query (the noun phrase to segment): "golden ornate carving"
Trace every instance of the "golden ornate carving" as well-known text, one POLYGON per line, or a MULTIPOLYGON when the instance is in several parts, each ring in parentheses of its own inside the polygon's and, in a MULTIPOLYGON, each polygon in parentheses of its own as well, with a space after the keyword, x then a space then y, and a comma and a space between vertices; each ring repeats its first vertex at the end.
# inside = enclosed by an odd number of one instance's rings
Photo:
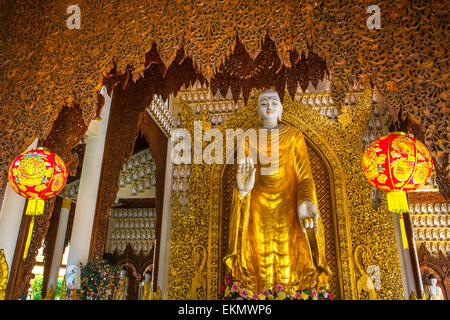
POLYGON ((370 274, 366 271, 368 266, 371 264, 371 260, 373 259, 371 249, 365 245, 360 245, 355 248, 354 255, 354 259, 357 269, 361 273, 361 277, 357 281, 357 287, 358 299, 361 300, 363 299, 363 291, 367 293, 369 300, 377 300, 377 294, 375 290, 375 285, 372 279, 370 274), (361 255, 361 259, 359 259, 359 255, 361 255))
POLYGON ((201 245, 197 245, 193 250, 192 257, 192 261, 196 267, 196 271, 193 277, 192 281, 190 299, 195 300, 204 300, 206 297, 206 284, 205 269, 207 254, 205 247, 201 245))
POLYGON ((6 288, 8 276, 8 267, 6 259, 4 253, 4 249, 1 249, 0 252, 0 300, 4 300, 6 295, 6 288))
POLYGON ((41 300, 55 300, 55 295, 56 293, 53 287, 53 285, 51 285, 47 292, 47 293, 44 299, 41 300))
MULTIPOLYGON (((330 120, 310 107, 297 102, 292 102, 289 97, 285 97, 283 105, 283 121, 300 129, 304 134, 312 147, 321 154, 329 166, 336 208, 336 230, 339 241, 336 246, 340 256, 342 275, 342 299, 357 299, 357 278, 352 248, 362 245, 371 246, 373 255, 373 263, 380 267, 380 272, 382 287, 378 294, 379 299, 400 299, 404 298, 392 216, 388 212, 385 198, 377 211, 372 208, 370 188, 361 170, 362 148, 362 140, 372 105, 370 89, 361 94, 358 106, 343 109, 343 115, 338 122, 330 120)), ((193 164, 189 184, 189 200, 187 214, 180 210, 177 193, 173 193, 173 222, 171 234, 171 249, 169 261, 169 285, 168 294, 170 299, 187 299, 189 292, 195 268, 192 259, 192 248, 201 245, 207 248, 207 299, 217 299, 220 283, 221 236, 220 232, 221 216, 221 183, 224 165, 201 165, 193 164)), ((225 135, 225 129, 241 128, 245 130, 257 124, 256 100, 252 99, 248 105, 238 110, 217 128, 225 135)), ((179 107, 184 126, 189 130, 193 130, 193 114, 183 102, 179 107)))

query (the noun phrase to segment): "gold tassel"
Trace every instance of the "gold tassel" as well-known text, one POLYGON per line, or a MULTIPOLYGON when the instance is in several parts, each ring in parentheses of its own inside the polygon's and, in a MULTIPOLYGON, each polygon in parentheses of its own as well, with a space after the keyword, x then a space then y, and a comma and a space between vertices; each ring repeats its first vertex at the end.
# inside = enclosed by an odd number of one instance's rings
POLYGON ((26 243, 23 258, 23 260, 25 260, 27 256, 29 247, 31 242, 31 239, 33 231, 34 224, 35 218, 35 216, 33 216, 31 221, 29 229, 26 243))
POLYGON ((45 201, 42 199, 36 198, 38 199, 30 199, 28 200, 27 209, 25 214, 28 215, 34 216, 35 215, 39 215, 43 214, 45 205, 45 201))
POLYGON ((407 201, 406 193, 405 192, 396 190, 397 191, 391 191, 387 193, 387 198, 389 211, 398 213, 401 212, 409 212, 409 207, 407 201))
POLYGON ((406 192, 395 190, 397 191, 391 191, 387 193, 387 198, 389 211, 394 212, 399 214, 399 219, 402 241, 404 250, 409 248, 406 234, 404 221, 403 214, 405 212, 409 212, 409 207, 407 201, 406 192))
POLYGON ((31 241, 35 219, 35 216, 43 214, 45 205, 45 201, 42 199, 38 198, 34 198, 32 199, 28 199, 28 202, 26 211, 25 215, 30 215, 33 217, 32 218, 29 229, 26 243, 23 258, 24 261, 26 259, 31 241))

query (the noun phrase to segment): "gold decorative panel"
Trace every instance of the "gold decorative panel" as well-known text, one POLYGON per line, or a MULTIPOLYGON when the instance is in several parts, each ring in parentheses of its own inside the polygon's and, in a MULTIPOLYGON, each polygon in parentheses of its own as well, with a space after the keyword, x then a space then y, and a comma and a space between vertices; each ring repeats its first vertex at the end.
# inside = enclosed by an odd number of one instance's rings
MULTIPOLYGON (((336 211, 334 224, 335 234, 339 240, 336 244, 336 256, 339 261, 337 275, 341 275, 335 282, 342 282, 340 299, 358 299, 357 280, 367 275, 355 267, 354 248, 361 246, 369 248, 371 265, 375 265, 379 268, 381 285, 375 295, 380 299, 404 299, 404 295, 392 215, 388 212, 386 198, 377 210, 372 209, 370 187, 361 170, 362 149, 362 140, 372 107, 371 90, 365 90, 359 99, 358 105, 353 107, 343 106, 342 112, 337 121, 330 120, 310 107, 285 97, 283 105, 283 121, 300 129, 305 135, 312 148, 320 153, 320 157, 326 165, 329 175, 331 199, 335 199, 334 207, 336 211)), ((180 210, 176 191, 173 198, 173 211, 169 265, 169 280, 168 295, 169 299, 185 299, 190 297, 189 290, 194 285, 205 292, 205 298, 218 299, 218 290, 221 279, 221 258, 223 254, 221 228, 221 224, 228 222, 221 219, 221 189, 224 167, 220 165, 193 165, 189 182, 189 199, 187 213, 180 210), (199 245, 207 249, 202 251, 201 257, 194 257, 192 249, 199 245), (206 268, 199 269, 197 261, 202 261, 206 259, 206 268)), ((236 112, 216 128, 225 134, 225 129, 241 128, 245 130, 258 124, 255 99, 250 99, 249 104, 236 112)), ((194 117, 191 109, 185 104, 180 104, 180 112, 184 126, 190 132, 193 140, 193 125, 194 117)), ((329 241, 328 250, 334 243, 329 241)))

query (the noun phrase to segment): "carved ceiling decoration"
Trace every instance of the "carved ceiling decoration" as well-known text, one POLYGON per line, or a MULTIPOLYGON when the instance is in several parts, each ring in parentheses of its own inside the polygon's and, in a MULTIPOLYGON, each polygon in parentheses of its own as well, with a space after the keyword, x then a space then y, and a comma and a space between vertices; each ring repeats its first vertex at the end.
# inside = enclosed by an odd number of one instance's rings
POLYGON ((271 38, 279 60, 261 80, 265 85, 281 84, 279 77, 286 77, 289 92, 296 77, 300 84, 304 83, 307 69, 309 79, 317 79, 309 73, 311 63, 314 70, 324 71, 320 57, 324 58, 332 83, 331 92, 335 101, 341 101, 345 92, 356 82, 371 84, 379 89, 394 119, 408 119, 424 129, 423 141, 433 154, 438 174, 449 179, 449 166, 448 162, 449 142, 447 130, 448 111, 449 37, 448 21, 449 3, 444 0, 432 0, 425 3, 418 0, 385 1, 377 4, 380 8, 381 28, 370 30, 366 23, 372 13, 366 13, 370 3, 365 1, 351 2, 340 0, 269 1, 265 0, 143 1, 139 0, 79 1, 81 22, 80 29, 70 29, 66 26, 70 16, 67 2, 59 0, 39 2, 22 0, 18 1, 3 1, 0 16, 3 25, 7 26, 2 32, 0 64, 0 170, 4 176, 10 161, 37 137, 42 138, 46 136, 63 105, 76 103, 81 106, 85 122, 89 123, 97 111, 97 92, 109 71, 127 76, 122 84, 142 78, 156 63, 162 72, 151 94, 158 93, 165 97, 171 92, 175 92, 195 74, 199 78, 211 80, 211 84, 229 83, 225 74, 255 76, 254 80, 245 79, 232 86, 237 91, 239 87, 246 94, 250 85, 258 85, 258 68, 251 67, 261 59, 261 65, 267 65, 268 59, 276 60, 274 55, 259 56, 265 49, 265 37, 271 38), (294 78, 287 68, 298 72, 294 78))

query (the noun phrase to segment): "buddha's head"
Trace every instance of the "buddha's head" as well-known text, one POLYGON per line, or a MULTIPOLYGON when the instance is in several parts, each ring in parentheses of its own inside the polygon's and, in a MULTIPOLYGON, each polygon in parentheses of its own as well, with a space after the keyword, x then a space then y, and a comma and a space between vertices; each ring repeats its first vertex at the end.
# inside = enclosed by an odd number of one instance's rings
POLYGON ((432 273, 429 277, 430 284, 434 286, 437 284, 437 279, 435 275, 433 274, 432 273))
POLYGON ((263 125, 263 127, 268 128, 274 128, 278 123, 281 119, 283 108, 281 101, 279 97, 278 93, 272 90, 267 90, 259 95, 258 100, 258 114, 260 115, 263 125))

